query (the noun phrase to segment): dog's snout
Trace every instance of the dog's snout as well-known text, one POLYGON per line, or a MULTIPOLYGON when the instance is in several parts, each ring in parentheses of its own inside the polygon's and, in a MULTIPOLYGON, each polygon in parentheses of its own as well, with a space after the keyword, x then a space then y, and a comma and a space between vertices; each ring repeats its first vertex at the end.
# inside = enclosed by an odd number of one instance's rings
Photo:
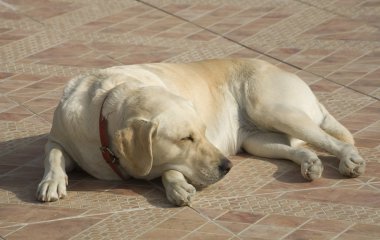
POLYGON ((232 167, 232 163, 229 159, 225 158, 224 157, 221 161, 220 166, 219 164, 219 169, 222 174, 225 175, 230 171, 232 167))

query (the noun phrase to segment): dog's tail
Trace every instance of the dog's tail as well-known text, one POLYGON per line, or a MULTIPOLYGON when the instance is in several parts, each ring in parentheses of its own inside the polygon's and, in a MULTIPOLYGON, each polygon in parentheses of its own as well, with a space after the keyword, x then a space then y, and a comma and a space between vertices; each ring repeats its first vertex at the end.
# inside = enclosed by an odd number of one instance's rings
POLYGON ((340 123, 328 112, 324 106, 320 103, 319 105, 324 117, 324 118, 321 124, 320 123, 320 128, 324 130, 325 132, 339 140, 354 145, 354 139, 352 135, 349 130, 340 123))

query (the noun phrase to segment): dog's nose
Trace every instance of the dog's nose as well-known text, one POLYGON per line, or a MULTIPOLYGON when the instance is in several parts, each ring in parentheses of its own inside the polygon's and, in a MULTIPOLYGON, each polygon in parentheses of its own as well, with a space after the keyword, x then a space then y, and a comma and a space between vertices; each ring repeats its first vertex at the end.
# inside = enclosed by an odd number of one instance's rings
POLYGON ((231 170, 232 166, 232 162, 226 158, 225 158, 223 159, 222 159, 220 164, 219 167, 219 171, 224 175, 225 175, 231 170))

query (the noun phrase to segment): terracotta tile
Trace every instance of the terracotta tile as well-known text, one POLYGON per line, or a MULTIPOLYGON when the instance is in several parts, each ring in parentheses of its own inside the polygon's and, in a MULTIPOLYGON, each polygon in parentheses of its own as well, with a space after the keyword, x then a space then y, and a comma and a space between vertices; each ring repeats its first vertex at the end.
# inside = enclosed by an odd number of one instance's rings
POLYGON ((15 73, 1 72, 0 73, 0 79, 5 79, 11 77, 15 75, 15 73))
MULTIPOLYGON (((174 13, 188 8, 193 5, 189 4, 183 3, 171 3, 169 2, 168 4, 164 6, 164 9, 169 12, 174 13)), ((193 9, 195 8, 193 7, 192 7, 193 9)))
POLYGON ((149 239, 154 240, 176 240, 181 238, 191 232, 181 230, 173 229, 172 229, 169 231, 166 229, 155 228, 155 229, 150 230, 145 233, 136 239, 147 240, 149 239))
POLYGON ((76 219, 72 219, 59 221, 36 224, 28 225, 21 229, 7 236, 7 239, 29 239, 27 238, 38 239, 48 238, 57 239, 67 239, 90 227, 100 221, 102 219, 92 218, 80 218, 76 219))
POLYGON ((230 231, 235 234, 238 234, 247 228, 252 224, 248 223, 232 222, 224 221, 214 221, 219 225, 220 225, 224 227, 230 231))
POLYGON ((56 3, 53 5, 49 5, 38 8, 33 8, 35 9, 25 12, 25 14, 26 14, 34 19, 40 20, 44 20, 53 17, 57 16, 76 9, 76 6, 74 6, 69 3, 59 2, 60 3, 56 3))
POLYGON ((361 235, 349 233, 344 233, 340 235, 338 235, 340 236, 334 239, 339 240, 355 240, 360 239, 373 240, 377 240, 378 238, 378 236, 370 237, 372 236, 365 235, 361 235))
POLYGON ((31 154, 29 153, 23 153, 25 152, 17 153, 13 152, 13 153, 1 156, 0 159, 0 163, 15 166, 20 166, 25 164, 32 160, 31 158, 31 154))
POLYGON ((207 217, 213 220, 225 213, 228 211, 226 210, 213 209, 201 208, 196 208, 196 212, 197 211, 207 217))
POLYGON ((174 215, 172 216, 179 219, 184 219, 193 220, 199 222, 204 222, 208 219, 206 219, 197 212, 190 208, 188 207, 186 207, 174 215))
POLYGON ((362 53, 355 51, 347 51, 339 50, 320 60, 307 68, 308 70, 309 71, 325 76, 331 73, 336 71, 336 69, 338 69, 348 63, 351 62, 351 59, 358 57, 362 55, 362 53))
POLYGON ((275 226, 284 227, 295 228, 299 226, 306 221, 307 221, 307 218, 292 216, 273 215, 269 215, 259 221, 258 224, 263 225, 271 225, 275 226))
POLYGON ((200 233, 205 233, 219 235, 227 237, 227 236, 230 237, 232 236, 232 234, 221 227, 214 223, 209 222, 207 223, 198 229, 196 231, 200 233))
POLYGON ((365 129, 365 130, 362 131, 356 134, 355 133, 355 137, 359 138, 370 139, 380 140, 380 136, 379 132, 365 129))
POLYGON ((125 57, 120 58, 117 60, 121 62, 124 64, 132 64, 145 63, 160 62, 168 59, 176 55, 177 53, 170 51, 157 51, 159 52, 142 53, 138 53, 129 55, 125 57))
POLYGON ((355 140, 355 144, 357 147, 374 148, 378 147, 380 145, 380 141, 376 139, 369 139, 356 137, 355 140))
POLYGON ((153 189, 153 187, 148 185, 147 186, 143 186, 128 184, 124 184, 122 185, 118 185, 107 190, 107 192, 114 193, 119 195, 134 196, 144 195, 152 191, 153 189))
POLYGON ((16 113, 6 112, 2 112, 4 113, 0 113, 0 120, 7 121, 20 121, 33 115, 34 114, 22 113, 16 113))
POLYGON ((49 98, 39 97, 41 98, 36 98, 30 101, 26 102, 23 103, 24 106, 31 111, 37 114, 53 108, 55 109, 59 102, 59 100, 49 98))
POLYGON ((1 237, 5 237, 10 234, 16 231, 21 228, 23 227, 21 226, 12 226, 14 227, 10 226, 12 227, 1 227, 0 230, 0 235, 1 237))
POLYGON ((265 239, 279 239, 283 237, 289 233, 294 229, 290 228, 275 226, 266 225, 254 224, 238 235, 243 239, 251 239, 251 237, 265 239))
POLYGON ((330 232, 339 233, 343 231, 351 225, 353 223, 342 221, 329 220, 323 219, 325 220, 317 219, 313 219, 302 226, 301 229, 311 230, 315 231, 319 231, 330 232))
POLYGON ((367 191, 357 190, 348 191, 344 189, 339 189, 334 188, 330 189, 317 189, 294 192, 285 193, 282 197, 294 199, 312 200, 316 201, 337 203, 348 204, 359 206, 376 207, 380 207, 380 193, 371 192, 367 191))
POLYGON ((17 13, 8 11, 3 11, 0 16, 0 18, 4 19, 13 20, 18 20, 22 18, 23 18, 23 16, 17 13))
POLYGON ((368 94, 373 92, 379 88, 380 88, 380 83, 377 82, 379 81, 373 80, 364 79, 360 79, 358 80, 353 82, 349 84, 349 86, 356 90, 360 91, 360 92, 368 94))
POLYGON ((30 85, 30 82, 26 81, 14 80, 5 80, 1 82, 0 89, 0 93, 8 93, 26 86, 30 85))
POLYGON ((158 225, 157 224, 157 228, 175 230, 192 231, 204 224, 206 221, 205 219, 201 219, 197 220, 191 219, 177 218, 173 217, 165 221, 158 225))
POLYGON ((231 222, 248 223, 254 223, 261 219, 264 216, 259 214, 254 214, 246 212, 234 211, 229 211, 216 219, 216 220, 223 221, 231 222))
POLYGON ((327 78, 332 80, 335 82, 346 85, 358 79, 366 74, 368 72, 362 71, 364 72, 349 71, 345 69, 345 67, 339 71, 337 71, 329 75, 327 75, 327 78))
POLYGON ((1 204, 2 206, 0 209, 2 220, 5 221, 21 223, 27 223, 44 221, 57 219, 77 216, 85 212, 84 210, 74 209, 64 209, 48 207, 36 206, 31 207, 26 205, 25 206, 21 205, 9 205, 1 204))
POLYGON ((40 59, 61 58, 74 57, 74 58, 86 53, 87 53, 91 50, 88 47, 82 44, 78 43, 65 43, 51 48, 50 48, 41 52, 28 57, 29 58, 40 59))
POLYGON ((43 168, 39 167, 23 166, 22 166, 8 174, 8 176, 17 176, 30 180, 40 180, 42 177, 44 173, 44 172, 43 168))
POLYGON ((305 67, 314 63, 326 56, 332 53, 332 51, 331 50, 319 49, 306 49, 302 51, 295 54, 287 59, 286 61, 294 65, 301 67, 305 67))
POLYGON ((355 134, 355 132, 356 132, 363 129, 368 127, 370 124, 366 121, 360 120, 360 119, 358 120, 353 117, 349 117, 351 118, 345 118, 339 121, 342 124, 347 128, 349 129, 351 133, 355 134))
POLYGON ((0 166, 0 175, 4 175, 17 168, 17 166, 14 166, 2 164, 0 166))
POLYGON ((284 239, 294 240, 299 239, 304 239, 327 240, 331 239, 337 235, 336 233, 325 232, 319 231, 301 230, 296 230, 296 231, 289 235, 285 238, 284 239))
POLYGON ((204 41, 209 41, 218 37, 218 36, 205 30, 203 30, 199 32, 191 35, 187 37, 187 38, 191 40, 204 41))
POLYGON ((331 33, 354 31, 354 30, 362 25, 362 23, 350 19, 340 18, 335 18, 323 23, 316 27, 306 32, 307 33, 309 33, 319 35, 325 35, 331 33))
POLYGON ((224 239, 226 240, 231 238, 231 235, 223 235, 210 233, 198 232, 194 232, 188 235, 184 238, 182 239, 191 240, 224 240, 224 239))
POLYGON ((347 230, 345 233, 349 234, 353 234, 362 235, 370 237, 376 237, 380 236, 380 227, 379 229, 378 225, 362 224, 361 224, 356 224, 347 230))
POLYGON ((301 51, 301 49, 295 48, 277 48, 273 50, 272 50, 269 52, 268 53, 269 55, 283 60, 286 59, 291 56, 301 51))
POLYGON ((329 81, 323 79, 310 85, 310 88, 315 92, 333 92, 338 89, 342 87, 341 86, 329 81))

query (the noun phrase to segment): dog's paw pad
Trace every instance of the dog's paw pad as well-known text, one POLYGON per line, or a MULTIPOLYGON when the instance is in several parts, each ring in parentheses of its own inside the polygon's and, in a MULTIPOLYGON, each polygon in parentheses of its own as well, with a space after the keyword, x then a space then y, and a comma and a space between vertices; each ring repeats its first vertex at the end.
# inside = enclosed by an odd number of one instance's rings
POLYGON ((339 169, 340 173, 345 176, 350 177, 357 177, 361 175, 365 172, 365 166, 366 166, 365 162, 362 158, 357 152, 353 151, 348 155, 340 160, 339 169))
POLYGON ((311 181, 317 179, 321 177, 323 170, 324 169, 321 161, 317 158, 315 159, 305 159, 301 164, 301 172, 304 178, 311 181))
POLYGON ((170 185, 172 186, 166 189, 166 194, 169 201, 174 204, 178 206, 189 206, 191 203, 192 198, 195 194, 196 193, 196 189, 190 184, 183 182, 179 183, 177 183, 170 185))

